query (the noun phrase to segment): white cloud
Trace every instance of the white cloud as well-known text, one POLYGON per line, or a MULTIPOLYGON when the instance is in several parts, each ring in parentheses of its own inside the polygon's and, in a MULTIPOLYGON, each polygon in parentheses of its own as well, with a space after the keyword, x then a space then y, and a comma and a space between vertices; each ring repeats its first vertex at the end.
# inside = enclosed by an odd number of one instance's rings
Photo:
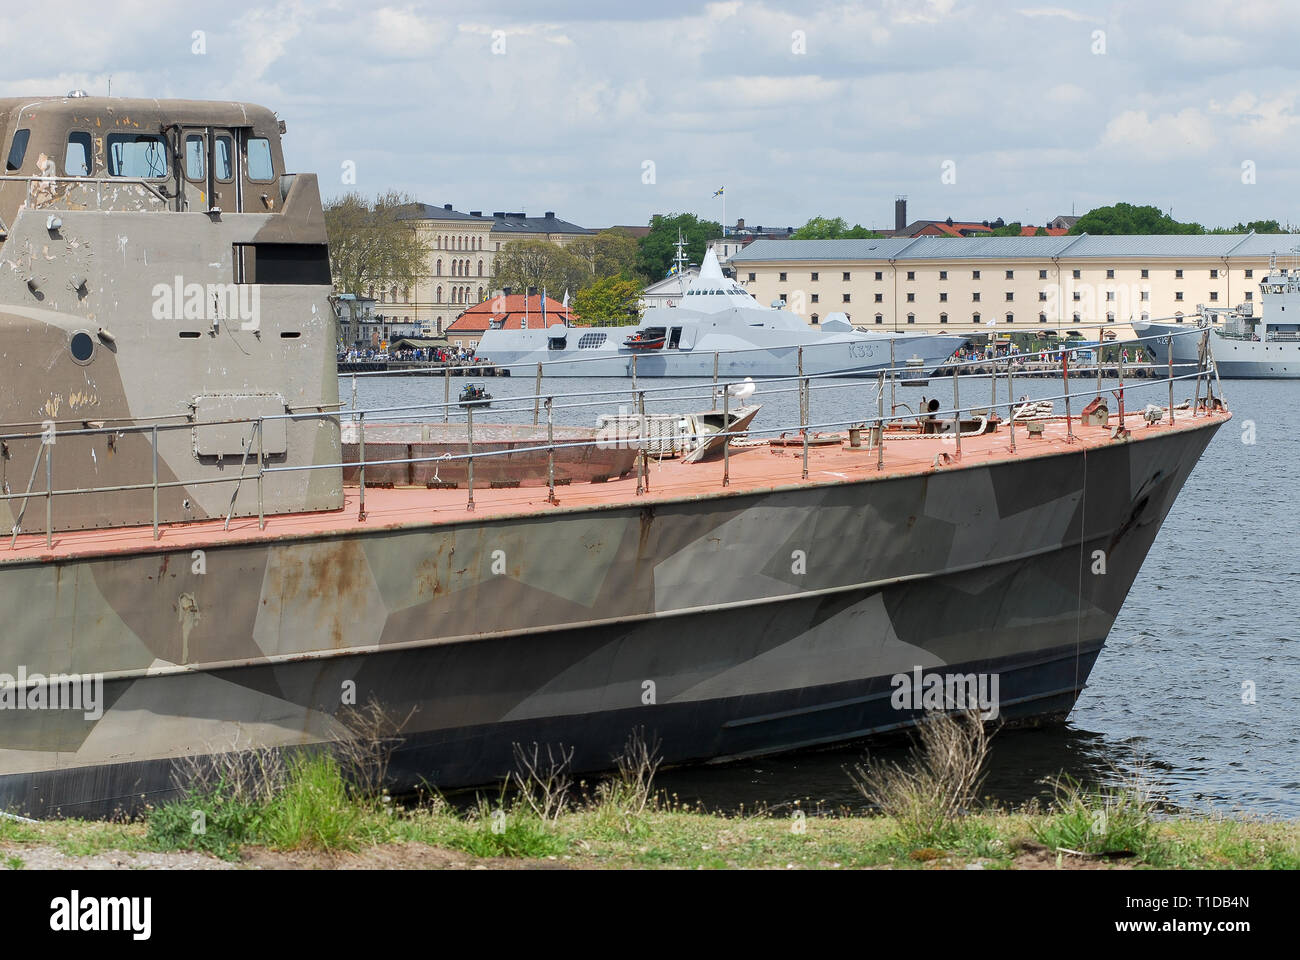
POLYGON ((1100 19, 1082 14, 1076 11, 1064 8, 1052 7, 1048 8, 1032 8, 1020 9, 1015 12, 1023 16, 1032 18, 1053 17, 1062 18, 1076 22, 1101 22, 1100 19))
POLYGON ((1173 114, 1163 114, 1151 119, 1146 110, 1127 110, 1112 119, 1105 129, 1102 139, 1102 147, 1126 150, 1133 160, 1164 160, 1191 153, 1200 153, 1210 149, 1218 142, 1209 119, 1198 108, 1190 107, 1173 114))

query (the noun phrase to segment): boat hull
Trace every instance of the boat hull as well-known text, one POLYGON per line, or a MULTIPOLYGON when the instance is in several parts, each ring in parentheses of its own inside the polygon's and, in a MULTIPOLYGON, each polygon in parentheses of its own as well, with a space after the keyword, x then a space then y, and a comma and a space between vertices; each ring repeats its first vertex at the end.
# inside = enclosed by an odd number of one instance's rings
POLYGON ((423 781, 442 789, 482 783, 509 772, 514 742, 575 746, 575 770, 603 770, 634 727, 658 738, 668 763, 722 759, 855 739, 911 724, 919 711, 893 702, 894 679, 914 671, 997 675, 999 715, 1024 721, 1067 714, 1175 497, 1221 420, 1075 453, 980 464, 940 472, 359 533, 324 539, 210 547, 203 575, 194 575, 188 555, 159 553, 4 566, 0 611, 9 625, 8 658, 36 671, 104 672, 103 715, 93 720, 64 710, 9 712, 0 757, 0 808, 36 815, 93 815, 172 796, 176 759, 254 747, 302 748, 347 738, 345 699, 376 702, 407 722, 392 766, 399 788, 423 781))

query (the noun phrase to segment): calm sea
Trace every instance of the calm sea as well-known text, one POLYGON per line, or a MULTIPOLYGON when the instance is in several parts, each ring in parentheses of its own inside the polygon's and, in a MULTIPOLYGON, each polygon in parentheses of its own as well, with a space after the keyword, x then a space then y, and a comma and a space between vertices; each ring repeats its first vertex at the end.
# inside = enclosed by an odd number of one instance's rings
MULTIPOLYGON (((1085 783, 1105 783, 1141 769, 1170 806, 1193 810, 1247 811, 1294 816, 1300 813, 1300 438, 1295 412, 1300 405, 1300 381, 1225 381, 1224 386, 1235 417, 1214 439, 1173 507, 1112 630, 1083 695, 1064 727, 999 733, 995 738, 985 792, 1011 805, 1051 794, 1050 782, 1063 772, 1085 783)), ((712 809, 784 808, 798 799, 804 807, 857 808, 862 804, 845 771, 864 756, 859 746, 662 772, 658 786, 712 809)), ((556 423, 594 425, 596 412, 634 404, 633 383, 622 379, 550 379, 543 389, 556 395, 556 423), (616 391, 603 397, 575 397, 587 391, 616 391), (607 407, 577 406, 603 399, 607 407)), ((836 381, 812 394, 813 423, 871 417, 875 409, 875 381, 836 381)), ((442 380, 418 377, 356 378, 361 407, 442 401, 442 380)), ((640 380, 649 413, 708 409, 709 380, 640 380)), ((482 380, 495 399, 491 419, 502 422, 531 422, 532 401, 509 401, 533 393, 534 379, 528 376, 482 380)), ((797 398, 792 385, 762 385, 755 399, 764 405, 755 426, 798 425, 797 398)), ((951 379, 897 389, 897 400, 914 408, 922 395, 952 403, 951 379)), ((1061 393, 1060 379, 1017 379, 1015 393, 1039 399, 1061 393)), ((1167 398, 1167 389, 1133 381, 1125 400, 1130 410, 1167 398)), ((959 391, 963 406, 988 404, 989 382, 963 377, 959 391)), ((340 380, 344 400, 351 398, 352 377, 340 380)), ((885 747, 876 753, 901 758, 903 747, 885 747)), ((1176 387, 1177 401, 1190 396, 1191 385, 1176 387)), ((467 380, 451 378, 452 397, 467 380)), ((998 383, 999 400, 1006 400, 1005 381, 998 383)))

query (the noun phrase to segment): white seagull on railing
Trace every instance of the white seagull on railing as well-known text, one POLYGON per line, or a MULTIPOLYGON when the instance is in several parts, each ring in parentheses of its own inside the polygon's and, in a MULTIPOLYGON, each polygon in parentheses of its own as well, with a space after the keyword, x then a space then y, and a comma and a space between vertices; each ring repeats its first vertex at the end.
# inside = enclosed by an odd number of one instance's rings
MULTIPOLYGON (((752 396, 756 388, 752 377, 746 377, 743 382, 727 386, 726 391, 733 400, 743 401, 752 396)), ((715 398, 721 399, 723 394, 723 388, 718 388, 714 394, 715 398)))

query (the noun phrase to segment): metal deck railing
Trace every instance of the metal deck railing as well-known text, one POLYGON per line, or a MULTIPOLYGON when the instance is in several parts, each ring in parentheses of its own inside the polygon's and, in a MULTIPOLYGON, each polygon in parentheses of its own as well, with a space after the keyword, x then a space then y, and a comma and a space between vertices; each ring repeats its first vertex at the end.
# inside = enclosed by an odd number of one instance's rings
MULTIPOLYGON (((555 441, 555 410, 611 406, 611 397, 629 397, 625 388, 534 394, 507 399, 481 417, 533 411, 535 426, 545 409, 546 442, 478 452, 474 452, 475 407, 465 407, 467 453, 368 461, 365 454, 365 426, 419 414, 442 412, 445 423, 460 402, 451 400, 330 411, 320 407, 278 414, 199 423, 184 414, 132 418, 132 422, 104 420, 102 426, 85 426, 61 430, 53 423, 0 424, 0 441, 41 440, 26 491, 0 491, 0 500, 21 503, 11 535, 11 550, 22 532, 22 519, 31 500, 44 501, 46 546, 52 546, 55 503, 62 497, 151 490, 153 539, 160 539, 159 492, 170 488, 231 483, 231 502, 224 521, 228 530, 243 483, 256 484, 258 529, 266 526, 264 484, 269 475, 304 471, 357 469, 359 491, 358 520, 365 520, 365 467, 466 460, 469 510, 474 510, 474 462, 494 457, 546 452, 548 456, 548 499, 556 503, 555 452, 564 449, 608 446, 608 439, 555 441), (109 435, 148 434, 151 444, 151 478, 135 483, 60 489, 54 483, 54 450, 57 437, 109 435), (237 476, 159 481, 159 434, 167 431, 239 424, 249 428, 237 476), (358 460, 353 462, 268 466, 262 442, 267 421, 296 420, 353 420, 358 434, 358 460), (44 490, 34 487, 42 460, 45 467, 44 490)), ((797 433, 802 439, 801 479, 807 479, 812 434, 817 431, 866 429, 877 452, 877 470, 885 469, 886 447, 892 440, 888 427, 923 420, 920 410, 901 414, 892 396, 886 413, 886 389, 893 390, 899 374, 916 372, 893 365, 876 373, 875 409, 848 419, 813 421, 810 402, 813 392, 861 388, 863 379, 830 374, 715 381, 708 394, 699 394, 699 383, 643 388, 635 382, 631 392, 637 416, 644 416, 648 394, 656 401, 706 399, 720 405, 726 424, 738 388, 753 386, 752 400, 780 394, 798 393, 799 421, 766 427, 678 435, 684 441, 722 440, 723 486, 730 485, 730 443, 735 438, 797 433)), ((1174 386, 1179 382, 1195 381, 1191 416, 1210 415, 1224 400, 1207 328, 1190 327, 1186 330, 1123 341, 1167 346, 1166 377, 1125 384, 1125 361, 1118 362, 1118 387, 1111 390, 1118 402, 1119 428, 1124 430, 1126 390, 1168 387, 1168 404, 1161 414, 1175 422, 1174 386), (1172 338, 1199 334, 1202 338, 1198 364, 1174 365, 1172 338)), ((925 412, 924 420, 937 421, 954 443, 953 459, 961 460, 962 414, 969 411, 960 401, 960 380, 989 380, 992 390, 987 416, 1006 410, 1010 452, 1016 451, 1016 411, 1024 401, 1014 399, 1015 365, 1013 357, 951 362, 954 399, 950 408, 925 412), (993 372, 961 375, 961 371, 992 365, 993 372), (1005 381, 1006 401, 998 400, 998 382, 1005 381)), ((1067 345, 1047 352, 1060 360, 1065 391, 1033 402, 1064 401, 1067 442, 1074 440, 1071 402, 1102 395, 1102 366, 1097 364, 1095 389, 1072 390, 1068 355, 1079 347, 1067 345)), ((649 490, 649 456, 642 432, 617 440, 636 447, 637 495, 649 490)))

